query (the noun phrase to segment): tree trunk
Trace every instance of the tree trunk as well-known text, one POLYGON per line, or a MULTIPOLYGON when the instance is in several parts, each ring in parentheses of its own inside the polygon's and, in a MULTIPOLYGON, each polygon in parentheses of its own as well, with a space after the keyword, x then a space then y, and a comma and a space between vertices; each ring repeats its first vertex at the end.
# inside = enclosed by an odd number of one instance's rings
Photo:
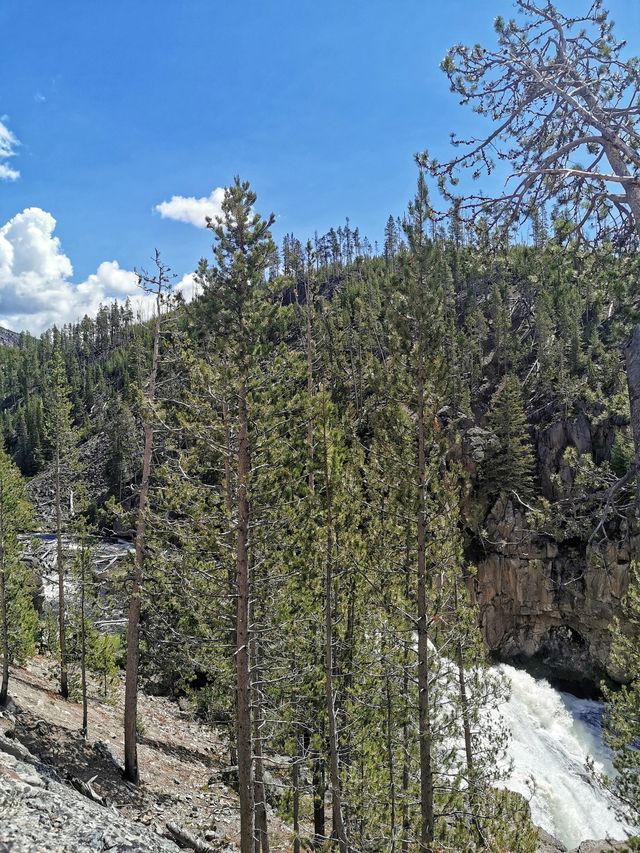
POLYGON ((61 466, 59 436, 56 440, 55 471, 55 501, 57 556, 59 622, 60 672, 60 691, 63 698, 68 699, 68 674, 66 654, 66 644, 64 570, 64 559, 62 537, 61 485, 61 466))
MULTIPOLYGON (((144 432, 143 465, 137 519, 134 564, 129 602, 128 614, 124 717, 124 776, 130 783, 139 784, 139 773, 137 753, 137 704, 138 690, 140 599, 143 575, 145 547, 146 515, 150 482, 153 447, 153 428, 150 421, 151 413, 145 413, 144 432)), ((155 401, 159 356, 163 283, 163 271, 159 266, 159 275, 156 294, 156 308, 151 369, 147 394, 147 401, 151 407, 155 401)))
POLYGON ((248 480, 250 469, 250 461, 248 431, 247 388, 243 379, 239 388, 238 403, 239 432, 238 439, 238 521, 236 559, 237 586, 236 637, 236 670, 237 692, 236 739, 238 758, 241 830, 241 853, 253 853, 254 844, 255 810, 253 773, 250 692, 249 649, 250 636, 249 625, 249 552, 248 542, 250 510, 248 492, 248 480))
POLYGON ((325 695, 329 743, 329 763, 332 799, 333 832, 338 841, 340 853, 347 853, 348 847, 342 812, 338 739, 333 680, 334 657, 333 652, 333 624, 332 597, 334 570, 333 564, 334 555, 333 500, 331 477, 329 468, 326 401, 323 401, 323 442, 326 513, 326 537, 324 606, 325 626, 325 695))
POLYGON ((293 853, 301 853, 300 829, 299 814, 300 798, 299 775, 299 739, 296 737, 296 753, 292 765, 292 785, 293 801, 292 805, 293 817, 293 830, 294 834, 293 853))
POLYGON ((434 799, 432 760, 432 740, 430 712, 427 607, 426 532, 425 496, 426 482, 425 430, 424 413, 424 355, 419 353, 417 392, 418 465, 417 557, 418 567, 417 603, 418 607, 418 697, 420 753, 421 823, 420 838, 420 851, 430 851, 432 847, 434 828, 434 799))
MULTIPOLYGON (((313 767, 313 809, 314 837, 315 845, 321 848, 324 843, 326 835, 325 794, 325 771, 323 757, 319 752, 315 757, 313 767)), ((321 740, 324 741, 324 732, 321 732, 321 740)))
POLYGON ((3 657, 2 676, 2 681, 0 689, 0 705, 4 707, 7 703, 9 675, 9 645, 7 603, 6 576, 5 537, 6 538, 4 504, 4 482, 0 479, 0 616, 2 624, 2 653, 3 657))
MULTIPOLYGON (((393 708, 391 691, 390 676, 388 670, 385 674, 386 738, 386 747, 387 769, 389 778, 388 782, 390 818, 390 832, 391 842, 389 848, 389 853, 394 853, 395 849, 397 829, 396 828, 396 796, 392 730, 393 720, 393 708)), ((386 648, 382 653, 386 655, 386 648)))
MULTIPOLYGON (((226 522, 228 526, 228 537, 229 555, 228 578, 229 599, 231 603, 235 601, 236 583, 235 572, 232 560, 232 556, 234 548, 233 513, 233 493, 231 467, 231 436, 230 417, 228 401, 225 396, 223 403, 223 425, 225 446, 224 465, 224 489, 226 522)), ((232 717, 229 727, 229 743, 230 765, 233 767, 237 766, 238 760, 235 742, 235 725, 232 717)), ((232 661, 232 670, 235 665, 235 657, 237 642, 235 618, 231 618, 231 625, 229 633, 229 639, 232 661)), ((237 708, 237 696, 234 688, 233 707, 237 708)))
MULTIPOLYGON (((401 845, 402 853, 408 853, 410 844, 410 810, 409 803, 410 769, 409 696, 409 664, 412 654, 411 641, 408 637, 403 642, 402 673, 403 671, 402 692, 403 709, 402 718, 402 772, 401 776, 402 796, 401 825, 402 838, 401 845)), ((404 591, 405 601, 409 601, 411 588, 411 565, 412 535, 411 525, 407 524, 406 532, 405 586, 404 591)))
POLYGON ((85 613, 85 564, 86 558, 84 542, 81 549, 81 588, 80 590, 81 600, 81 686, 83 715, 82 718, 82 727, 81 731, 83 739, 87 740, 88 730, 88 710, 87 691, 86 668, 86 646, 85 613))
POLYGON ((625 356, 632 431, 633 435, 635 452, 636 484, 636 504, 640 509, 640 325, 636 325, 633 330, 632 335, 625 350, 625 356))
MULTIPOLYGON (((260 681, 259 654, 258 641, 252 629, 253 639, 251 646, 251 691, 253 715, 253 731, 254 783, 255 817, 255 853, 269 853, 269 846, 266 804, 266 791, 264 781, 264 775, 262 741, 262 728, 263 724, 262 709, 262 697, 260 681)), ((252 627, 255 623, 254 606, 255 590, 254 586, 250 608, 250 621, 252 627)))

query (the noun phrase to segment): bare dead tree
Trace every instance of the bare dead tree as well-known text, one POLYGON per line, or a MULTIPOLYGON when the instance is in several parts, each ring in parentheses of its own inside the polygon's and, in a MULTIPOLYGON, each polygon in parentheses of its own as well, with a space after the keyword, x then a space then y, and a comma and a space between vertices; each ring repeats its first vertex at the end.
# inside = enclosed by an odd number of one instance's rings
MULTIPOLYGON (((614 37, 613 25, 600 0, 594 0, 585 15, 563 15, 550 0, 517 0, 516 5, 525 18, 518 21, 496 18, 497 48, 453 46, 441 65, 460 100, 494 124, 491 130, 482 136, 465 139, 453 135, 452 142, 461 152, 447 163, 441 163, 425 154, 418 156, 463 218, 485 216, 490 226, 519 227, 532 213, 552 202, 560 205, 569 221, 569 232, 578 240, 593 243, 606 240, 622 250, 640 241, 640 59, 625 57, 626 42, 614 37), (469 169, 477 180, 501 166, 509 171, 502 191, 492 196, 477 192, 458 199, 454 197, 460 171, 469 169)), ((640 327, 634 333, 625 351, 637 471, 640 468, 640 327)), ((640 501, 640 476, 636 490, 640 501)))
POLYGON ((152 343, 151 364, 145 396, 147 411, 143 412, 144 447, 143 452, 143 466, 139 495, 135 542, 134 566, 131 580, 128 613, 126 674, 125 683, 124 733, 125 778, 136 785, 140 779, 137 756, 137 706, 139 661, 140 657, 139 640, 141 600, 145 553, 146 516, 151 477, 154 434, 151 410, 156 402, 156 389, 159 365, 162 318, 172 280, 169 268, 160 260, 160 253, 156 249, 154 259, 156 271, 152 276, 144 271, 138 274, 139 286, 154 298, 155 312, 152 343))

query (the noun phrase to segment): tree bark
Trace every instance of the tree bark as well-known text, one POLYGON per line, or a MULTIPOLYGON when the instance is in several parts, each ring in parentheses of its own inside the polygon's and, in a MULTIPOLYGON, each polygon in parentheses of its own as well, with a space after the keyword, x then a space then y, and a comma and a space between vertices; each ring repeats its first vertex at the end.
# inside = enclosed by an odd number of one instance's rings
POLYGON ((632 431, 634 440, 636 481, 636 506, 640 509, 640 325, 635 325, 631 337, 625 350, 625 356, 632 431))
POLYGON ((292 810, 294 839, 293 848, 293 853, 301 853, 300 829, 299 814, 300 799, 299 776, 299 739, 296 737, 296 753, 292 765, 292 785, 293 799, 292 810))
POLYGON ((81 680, 82 706, 83 710, 82 721, 82 727, 81 731, 83 739, 87 740, 88 730, 88 710, 87 691, 86 668, 86 637, 85 614, 85 576, 86 564, 85 544, 83 541, 81 553, 81 588, 80 592, 81 596, 81 680))
MULTIPOLYGON (((228 401, 225 396, 223 403, 223 425, 225 446, 224 463, 224 487, 226 522, 228 526, 228 537, 229 555, 228 578, 229 599, 231 603, 235 601, 236 584, 235 571, 232 560, 234 541, 233 521, 232 520, 233 492, 231 468, 231 458, 232 454, 230 417, 228 401)), ((230 766, 237 767, 238 761, 235 739, 235 725, 232 718, 229 727, 229 744, 230 766)), ((237 640, 235 618, 231 618, 231 626, 229 632, 229 640, 232 659, 232 670, 235 665, 235 656, 237 645, 237 640)), ((237 707, 237 695, 234 687, 233 708, 237 707)))
MULTIPOLYGON (((326 835, 325 792, 325 773, 324 762, 321 754, 317 753, 314 759, 313 770, 313 810, 314 838, 316 846, 321 848, 324 843, 326 835)), ((321 732, 321 739, 324 743, 324 732, 321 732)))
POLYGON ((425 379, 424 356, 422 351, 419 355, 417 390, 418 462, 417 558, 418 568, 417 590, 418 628, 418 704, 419 718, 420 762, 421 814, 420 851, 431 851, 434 832, 434 796, 432 758, 432 740, 430 712, 427 607, 426 528, 425 496, 426 482, 425 428, 424 413, 424 383, 425 379))
POLYGON ((5 707, 8 697, 9 669, 9 646, 7 604, 6 576, 5 537, 4 486, 4 482, 0 479, 0 616, 2 624, 2 653, 3 657, 2 674, 2 681, 0 689, 0 705, 5 707))
MULTIPOLYGON (((391 840, 389 848, 389 853, 394 853, 396 845, 396 836, 397 832, 396 823, 396 790, 393 745, 393 708, 390 679, 390 675, 388 671, 385 674, 385 703, 386 717, 385 721, 386 733, 386 747, 387 769, 389 777, 388 781, 390 818, 390 836, 391 840)), ((386 657, 386 646, 382 651, 386 657)))
POLYGON ((248 544, 250 509, 248 491, 248 480, 250 467, 248 428, 247 393, 246 383, 243 377, 240 384, 238 399, 238 413, 239 425, 237 465, 238 469, 238 523, 236 552, 237 594, 236 627, 236 670, 237 694, 236 739, 238 758, 241 829, 241 853, 253 853, 254 847, 255 812, 251 722, 249 654, 250 633, 249 628, 249 548, 248 544))
POLYGON ((60 691, 63 698, 68 699, 68 672, 66 654, 66 626, 64 576, 64 558, 62 538, 61 483, 61 458, 60 439, 57 435, 56 440, 55 465, 55 502, 56 524, 57 560, 58 590, 58 602, 59 612, 58 616, 59 630, 60 674, 60 691))
MULTIPOLYGON (((139 772, 137 752, 137 709, 139 658, 140 654, 139 645, 140 599, 143 576, 145 550, 146 516, 150 483, 154 435, 149 413, 145 413, 144 429, 143 465, 137 519, 134 564, 128 610, 127 651, 125 683, 124 726, 124 753, 125 763, 124 776, 130 783, 139 784, 139 772)), ((159 356, 163 283, 163 271, 159 266, 159 275, 156 294, 156 314, 155 318, 151 369, 147 393, 147 401, 151 407, 155 401, 159 356)))
POLYGON ((329 744, 329 763, 332 799, 333 832, 338 841, 340 853, 348 853, 348 844, 343 819, 340 778, 338 738, 333 679, 334 658, 333 647, 333 625, 332 596, 334 572, 334 542, 333 499, 331 476, 329 469, 326 400, 323 404, 323 446, 324 462, 326 526, 326 537, 324 606, 325 628, 325 695, 329 744))
MULTIPOLYGON (((253 631, 254 637, 251 646, 251 687, 253 718, 253 742, 254 774, 255 778, 254 787, 255 813, 255 853, 269 853, 269 844, 266 805, 266 791, 264 781, 264 772, 262 742, 262 728, 263 724, 262 707, 262 696, 260 682, 259 653, 258 640, 253 631)), ((252 626, 255 621, 253 601, 250 605, 250 620, 252 626)), ((251 597, 255 599, 255 588, 251 597)))

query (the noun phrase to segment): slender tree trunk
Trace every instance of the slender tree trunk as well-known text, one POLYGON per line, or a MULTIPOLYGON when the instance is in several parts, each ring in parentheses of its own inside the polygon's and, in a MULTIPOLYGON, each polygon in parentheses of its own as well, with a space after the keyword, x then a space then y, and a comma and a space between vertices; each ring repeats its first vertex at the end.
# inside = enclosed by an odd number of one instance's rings
POLYGON ((418 463, 417 559, 418 563, 418 583, 417 594, 418 616, 418 688, 419 692, 418 705, 419 716, 421 817, 420 846, 421 851, 431 851, 434 833, 434 794, 432 760, 432 741, 429 688, 429 659, 427 613, 426 525, 425 501, 426 473, 424 404, 424 355, 419 353, 417 392, 418 463))
POLYGON ((334 572, 334 533, 332 484, 329 466, 326 401, 323 401, 323 438, 324 472, 326 496, 326 517, 325 594, 324 610, 325 624, 325 695, 329 743, 329 760, 332 801, 333 832, 338 842, 340 853, 347 853, 348 846, 343 818, 341 793, 338 738, 333 679, 334 660, 332 596, 334 572))
MULTIPOLYGON (((405 639, 403 643, 403 684, 402 688, 403 708, 402 737, 402 815, 401 819, 402 829, 402 853, 409 853, 411 827, 410 822, 409 792, 410 780, 410 755, 409 710, 409 664, 411 656, 411 645, 409 639, 405 639)), ((411 584, 411 570, 410 565, 412 532, 410 526, 407 526, 405 581, 405 601, 409 600, 411 584)))
MULTIPOLYGON (((407 709, 405 708, 402 730, 403 758, 402 773, 402 853, 408 853, 410 841, 410 822, 409 799, 410 772, 409 737, 409 729, 407 709)), ((403 680, 403 695, 407 696, 409 687, 408 668, 408 654, 405 654, 405 662, 403 680)))
MULTIPOLYGON (((317 753, 314 759, 313 770, 313 807, 314 839, 316 847, 322 848, 326 835, 325 794, 326 787, 324 762, 321 754, 317 753)), ((320 740, 324 743, 324 731, 320 731, 320 740)))
MULTIPOLYGON (((396 790, 393 745, 393 705, 389 672, 385 672, 385 699, 386 717, 385 721, 386 733, 386 750, 388 781, 390 820, 390 833, 391 841, 389 849, 389 853, 394 853, 395 849, 397 832, 396 823, 396 790)), ((386 648, 384 648, 382 653, 386 655, 386 648)))
POLYGON ((244 378, 239 387, 238 404, 239 434, 238 439, 238 522, 236 560, 237 582, 236 643, 237 704, 236 727, 236 739, 238 755, 241 831, 241 853, 253 853, 254 845, 255 811, 252 750, 249 655, 250 632, 249 627, 249 546, 248 542, 250 510, 248 491, 248 480, 250 469, 250 460, 248 430, 247 390, 244 378))
MULTIPOLYGON (((231 461, 232 450, 231 445, 231 432, 229 406, 226 396, 223 402, 223 423, 225 447, 224 466, 224 482, 225 510, 228 529, 228 554, 229 558, 228 579, 229 601, 235 602, 236 585, 235 570, 232 561, 232 556, 234 548, 233 513, 233 489, 232 484, 231 461)), ((232 717, 229 727, 229 749, 230 763, 232 767, 237 766, 238 759, 235 741, 235 723, 232 717)), ((237 646, 236 623, 235 618, 231 618, 231 626, 229 632, 229 640, 232 659, 232 667, 235 667, 235 654, 237 646)), ((233 708, 237 707, 236 690, 234 686, 233 708)))
MULTIPOLYGON (((140 656, 139 641, 140 617, 141 605, 140 600, 143 576, 145 550, 146 516, 150 483, 154 436, 150 412, 144 414, 144 432, 143 465, 137 519, 134 562, 128 612, 126 673, 125 681, 124 732, 124 753, 125 763, 124 776, 130 783, 139 784, 139 772, 137 752, 137 708, 139 660, 140 656)), ((163 282, 162 270, 160 267, 156 295, 156 307, 151 368, 147 393, 147 400, 150 407, 155 403, 160 341, 163 282)))
POLYGON ((81 603, 81 624, 80 628, 81 632, 81 685, 83 716, 82 719, 82 736, 86 741, 88 734, 88 708, 87 691, 86 668, 86 637, 85 614, 85 598, 86 566, 85 564, 86 558, 84 542, 81 547, 81 587, 80 591, 81 603))
MULTIPOLYGON (((315 390, 314 379, 314 356, 315 358, 312 317, 313 305, 308 270, 307 272, 305 289, 306 346, 307 368, 307 393, 309 404, 313 398, 315 390)), ((308 414, 307 431, 307 445, 309 466, 308 485, 311 494, 315 492, 314 457, 314 413, 310 410, 308 414)))
POLYGON ((631 424, 634 442, 635 454, 636 482, 636 499, 637 507, 640 508, 640 325, 636 325, 625 350, 625 354, 628 390, 630 405, 631 424))
POLYGON ((66 624, 64 577, 64 558, 62 536, 61 483, 61 464, 59 439, 57 437, 56 442, 55 465, 55 502, 56 524, 57 560, 58 588, 58 600, 59 614, 58 618, 59 628, 60 672, 60 691, 63 698, 68 699, 68 673, 66 651, 66 624))
MULTIPOLYGON (((306 357, 307 361, 307 393, 309 404, 307 428, 307 449, 309 466, 308 479, 308 487, 311 497, 315 492, 315 472, 314 468, 315 448, 314 411, 311 404, 315 394, 314 364, 315 354, 313 327, 313 315, 314 305, 308 269, 305 284, 306 357)), ((324 760, 320 752, 314 757, 312 782, 313 788, 313 816, 315 845, 320 848, 324 843, 326 835, 325 794, 326 789, 324 760)), ((320 731, 320 740, 324 744, 324 730, 320 731)), ((298 848, 300 843, 298 839, 298 848)))
POLYGON ((7 703, 9 676, 9 640, 7 606, 6 571, 5 542, 6 533, 5 528, 4 495, 4 482, 0 479, 0 617, 2 624, 2 653, 3 657, 2 674, 2 681, 0 689, 0 705, 4 707, 7 703))
POLYGON ((292 805, 293 817, 293 830, 294 834, 293 853, 301 853, 300 826, 299 814, 300 808, 299 758, 300 748, 299 738, 296 736, 296 753, 292 765, 292 783, 293 801, 292 805))
MULTIPOLYGON (((264 781, 264 774, 262 740, 263 717, 262 712, 262 690, 260 682, 261 678, 259 663, 259 653, 258 640, 254 630, 252 630, 253 638, 251 644, 251 692, 253 715, 253 731, 254 783, 255 817, 255 853, 269 853, 269 844, 266 805, 266 791, 264 781)), ((252 627, 255 623, 254 605, 255 595, 255 586, 252 592, 252 600, 250 604, 250 623, 252 627)))

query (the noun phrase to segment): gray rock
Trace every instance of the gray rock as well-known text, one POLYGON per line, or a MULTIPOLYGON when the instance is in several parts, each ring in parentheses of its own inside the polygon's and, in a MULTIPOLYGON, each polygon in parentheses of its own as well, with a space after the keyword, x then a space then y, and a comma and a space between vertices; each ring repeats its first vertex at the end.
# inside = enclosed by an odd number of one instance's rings
POLYGON ((98 850, 122 853, 177 853, 178 847, 149 830, 122 817, 114 810, 100 806, 59 781, 53 771, 40 763, 17 741, 0 736, 0 849, 20 853, 87 853, 98 850))

